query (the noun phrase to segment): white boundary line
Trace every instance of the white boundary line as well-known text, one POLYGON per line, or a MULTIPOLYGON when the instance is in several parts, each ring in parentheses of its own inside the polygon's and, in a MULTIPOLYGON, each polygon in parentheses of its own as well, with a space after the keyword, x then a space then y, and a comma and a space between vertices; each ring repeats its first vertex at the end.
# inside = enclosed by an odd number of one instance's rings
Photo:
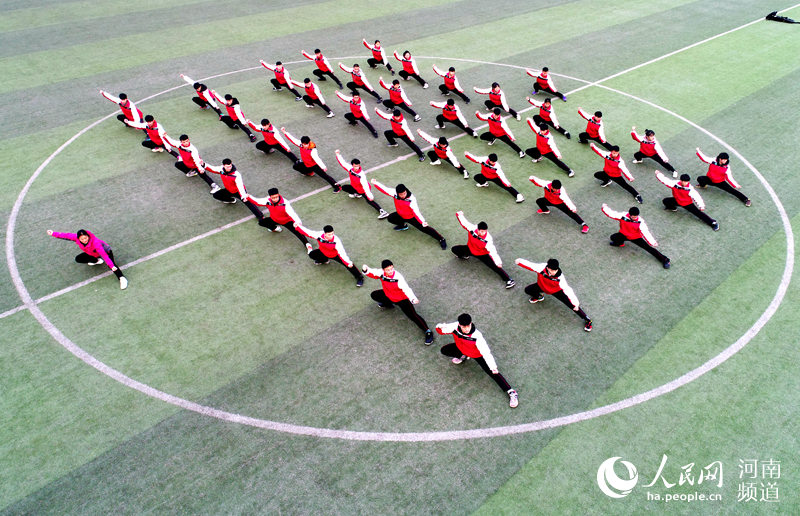
MULTIPOLYGON (((591 84, 644 103, 674 116, 714 139, 737 156, 753 173, 766 189, 779 211, 787 241, 787 258, 780 284, 770 304, 755 323, 736 342, 702 365, 672 381, 648 391, 620 401, 591 410, 542 421, 518 425, 467 430, 427 432, 363 432, 320 428, 269 421, 231 413, 176 397, 137 381, 101 362, 75 344, 50 322, 33 300, 21 279, 16 263, 13 244, 16 221, 23 201, 33 182, 47 165, 65 148, 81 135, 116 113, 111 113, 83 129, 62 145, 37 168, 20 193, 10 215, 6 237, 7 262, 13 283, 25 305, 41 325, 65 348, 87 364, 128 387, 181 408, 234 423, 295 434, 347 440, 409 442, 458 440, 510 435, 552 428, 597 417, 637 405, 672 391, 694 380, 721 364, 740 350, 759 332, 779 308, 790 283, 794 264, 794 239, 790 221, 775 191, 753 165, 731 146, 705 129, 672 111, 640 98, 600 84, 606 80, 620 76, 622 72, 591 84)), ((241 223, 250 217, 231 223, 159 252, 164 253, 241 223)), ((143 99, 146 100, 184 86, 179 86, 143 99)), ((696 43, 662 57, 666 57, 700 44, 696 43)), ((521 68, 517 66, 476 61, 480 63, 521 68)), ((306 197, 327 189, 322 188, 304 195, 306 197)), ((656 59, 625 71, 630 71, 660 59, 656 59)), ((749 26, 761 20, 757 20, 738 28, 749 26)), ((393 162, 406 159, 399 156, 393 162)), ((215 77, 237 73, 229 72, 215 77)), ((389 166, 390 161, 378 167, 389 166)), ((144 258, 130 264, 141 263, 144 258)), ((734 29, 718 36, 738 30, 734 29)), ((254 67, 240 71, 258 69, 254 67)), ((55 297, 55 293, 45 297, 55 297)))

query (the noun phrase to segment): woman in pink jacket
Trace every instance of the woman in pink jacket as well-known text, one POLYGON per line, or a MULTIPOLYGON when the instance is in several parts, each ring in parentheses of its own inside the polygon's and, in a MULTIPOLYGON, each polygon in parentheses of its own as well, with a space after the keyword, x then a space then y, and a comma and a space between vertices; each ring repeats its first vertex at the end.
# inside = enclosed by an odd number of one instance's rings
POLYGON ((120 269, 115 264, 112 250, 108 244, 98 238, 90 232, 81 228, 76 234, 55 232, 51 230, 46 231, 48 235, 56 238, 73 241, 78 245, 82 252, 74 258, 77 263, 82 263, 92 266, 106 263, 119 280, 121 289, 126 289, 128 284, 127 280, 120 269))

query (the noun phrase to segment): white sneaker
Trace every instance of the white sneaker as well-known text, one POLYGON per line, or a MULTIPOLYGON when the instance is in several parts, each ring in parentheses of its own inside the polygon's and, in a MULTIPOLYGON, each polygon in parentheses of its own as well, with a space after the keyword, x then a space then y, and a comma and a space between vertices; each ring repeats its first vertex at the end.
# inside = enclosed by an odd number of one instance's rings
POLYGON ((307 249, 307 253, 310 254, 313 250, 313 248, 311 244, 310 243, 306 243, 305 245, 307 249))
POLYGON ((280 232, 284 229, 282 227, 278 226, 274 229, 269 231, 274 232, 280 232))
POLYGON ((473 135, 472 133, 473 138, 478 138, 478 133, 474 131, 473 130, 473 135))
POLYGON ((496 141, 496 139, 494 139, 488 142, 489 147, 490 146, 494 145, 494 144, 496 141))
POLYGON ((211 188, 210 193, 211 194, 213 194, 220 190, 220 187, 215 182, 211 188))
POLYGON ((524 201, 525 200, 522 194, 518 194, 516 198, 516 203, 520 203, 524 201))
POLYGON ((155 147, 150 150, 154 153, 163 152, 163 149, 159 147, 155 147))
POLYGON ((451 362, 456 365, 460 364, 469 358, 464 355, 463 355, 459 358, 452 358, 451 362))
POLYGON ((569 170, 568 175, 569 178, 574 177, 575 174, 573 170, 569 170))
POLYGON ((534 163, 537 163, 541 161, 542 161, 543 158, 541 157, 539 158, 534 159, 530 160, 534 163))
POLYGON ((127 279, 123 276, 119 278, 120 288, 122 290, 126 289, 128 285, 128 283, 127 279))
POLYGON ((518 393, 513 389, 508 392, 509 396, 509 407, 511 408, 515 408, 517 407, 519 402, 518 397, 518 393))
POLYGON ((442 125, 441 126, 439 125, 435 125, 434 128, 439 129, 443 129, 446 127, 442 125))
POLYGON ((478 183, 476 181, 476 187, 480 188, 484 188, 489 186, 488 183, 482 183, 484 184, 478 183))
POLYGON ((197 171, 195 170, 190 170, 189 172, 185 174, 187 178, 188 177, 193 177, 197 175, 197 171))
POLYGON ((521 158, 525 158, 526 155, 524 151, 520 151, 519 153, 519 157, 521 158))
POLYGON ((362 196, 362 195, 357 193, 356 193, 349 194, 349 197, 355 199, 361 198, 362 196))
POLYGON ((515 120, 521 120, 521 115, 518 113, 515 118, 517 119, 515 120))
POLYGON ((505 288, 508 289, 512 288, 516 285, 515 280, 511 279, 512 280, 507 281, 505 285, 505 288))
POLYGON ((631 161, 631 163, 638 164, 642 163, 642 160, 637 160, 635 159, 631 161))
POLYGON ((463 177, 465 180, 468 179, 469 179, 469 172, 466 170, 464 170, 463 177))
POLYGON ((435 161, 433 161, 429 164, 432 166, 436 166, 441 165, 441 161, 438 159, 435 161))
POLYGON ((315 106, 313 105, 305 104, 305 107, 308 108, 314 108, 315 106))
POLYGON ((429 87, 428 83, 426 83, 423 85, 423 89, 427 89, 429 87))
POLYGON ((326 117, 329 118, 335 117, 335 113, 331 111, 326 117))
POLYGON ((388 217, 389 215, 389 213, 382 209, 381 209, 378 216, 378 219, 383 219, 388 217))
POLYGON ((419 122, 421 120, 421 116, 420 115, 416 115, 414 118, 415 123, 416 122, 419 122))
POLYGON ((676 171, 674 171, 672 175, 673 178, 678 178, 678 172, 676 171))
POLYGON ((86 263, 88 266, 92 266, 99 265, 104 263, 104 261, 103 259, 98 257, 97 260, 98 261, 86 263))

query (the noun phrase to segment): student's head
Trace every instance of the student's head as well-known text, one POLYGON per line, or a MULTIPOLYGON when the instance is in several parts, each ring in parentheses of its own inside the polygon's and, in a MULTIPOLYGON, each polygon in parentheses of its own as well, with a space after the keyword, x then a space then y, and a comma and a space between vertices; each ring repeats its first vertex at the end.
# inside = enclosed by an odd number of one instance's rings
POLYGON ((193 84, 193 88, 196 90, 200 91, 202 86, 204 85, 200 84, 202 83, 196 82, 193 84))
POLYGON ((119 95, 119 99, 124 101, 128 99, 127 95, 124 93, 120 93, 119 95))
POLYGON ((321 54, 321 50, 319 48, 315 48, 317 49, 314 49, 314 53, 318 56, 321 54))
POLYGON ((228 158, 226 158, 222 160, 223 169, 226 171, 230 171, 233 167, 232 160, 228 158))
POLYGON ((311 79, 309 78, 305 78, 303 82, 306 84, 307 84, 311 83, 311 79))
POLYGON ((394 271, 393 263, 391 260, 385 259, 381 262, 381 269, 382 267, 384 273, 388 275, 393 273, 394 271))
POLYGON ((404 49, 403 56, 405 59, 409 59, 411 57, 411 53, 407 50, 405 50, 404 49))
POLYGON ((325 225, 323 228, 324 237, 328 240, 334 239, 333 238, 334 234, 334 230, 333 226, 329 225, 325 225))
POLYGON ((552 258, 547 261, 546 267, 548 270, 550 274, 555 274, 559 269, 559 263, 557 259, 552 258))
POLYGON ((551 189, 554 190, 558 191, 561 189, 562 185, 562 183, 557 179, 556 179, 551 182, 551 189))
POLYGON ((455 104, 455 103, 454 99, 450 98, 451 99, 447 99, 447 102, 446 100, 448 106, 454 106, 455 104))
POLYGON ((491 164, 495 164, 497 162, 498 158, 496 154, 494 153, 490 153, 487 158, 488 158, 488 160, 491 164))
POLYGON ((472 323, 472 319, 470 315, 466 313, 463 313, 458 316, 458 323, 462 331, 469 331, 472 323))
POLYGON ((645 136, 647 140, 652 141, 655 137, 655 133, 653 130, 647 129, 645 131, 645 136))
POLYGON ((89 243, 90 237, 88 232, 84 229, 79 229, 77 232, 77 236, 79 241, 83 244, 85 245, 89 243))
POLYGON ((544 99, 543 104, 550 106, 552 102, 551 101, 551 97, 550 99, 549 97, 544 99))
POLYGON ((302 145, 307 145, 311 143, 310 137, 306 136, 302 136, 300 140, 302 145))
POLYGON ((501 110, 498 108, 494 108, 493 110, 493 114, 496 116, 500 116, 501 114, 501 110))
POLYGON ((688 186, 688 185, 691 180, 690 176, 687 174, 681 174, 679 179, 682 186, 688 186))
POLYGON ((395 86, 399 86, 400 84, 399 80, 396 79, 392 81, 392 85, 395 86))
POLYGON ((266 127, 270 125, 270 120, 265 118, 261 120, 261 125, 264 127, 266 127))
POLYGON ((225 94, 224 98, 226 102, 232 101, 233 97, 231 94, 225 94))
POLYGON ((276 67, 282 67, 283 63, 280 61, 276 61, 276 67))
POLYGON ((633 220, 637 220, 640 213, 640 212, 639 208, 634 206, 630 208, 628 213, 633 220))
POLYGON ((360 168, 361 164, 360 160, 356 158, 355 158, 351 160, 351 165, 356 168, 360 168))
POLYGON ((446 146, 448 145, 448 141, 446 137, 443 136, 439 138, 438 143, 441 146, 446 146))
POLYGON ((601 111, 597 111, 594 113, 594 117, 599 120, 600 119, 602 118, 602 113, 601 111))
POLYGON ((409 193, 409 192, 407 188, 404 184, 398 184, 395 189, 399 198, 404 199, 408 197, 409 193))
POLYGON ((612 147, 611 145, 610 152, 612 157, 617 158, 619 155, 620 150, 619 146, 615 145, 613 145, 612 147))
POLYGON ((449 66, 448 72, 453 73, 455 73, 455 68, 451 66, 450 68, 449 66))
POLYGON ((491 86, 492 90, 499 90, 500 88, 500 87, 499 83, 495 82, 493 82, 491 86))
POLYGON ((549 72, 549 68, 546 66, 542 68, 542 72, 549 72))
POLYGON ((354 101, 360 101, 360 95, 359 93, 355 91, 351 91, 351 95, 354 101))
POLYGON ((486 235, 488 231, 488 226, 486 222, 482 221, 477 224, 477 228, 476 232, 480 237, 484 238, 486 235))
POLYGON ((273 187, 268 190, 268 195, 270 199, 270 201, 274 202, 278 202, 280 199, 280 194, 278 189, 273 187))
POLYGON ((725 165, 727 164, 729 160, 729 156, 727 153, 723 152, 718 155, 717 159, 717 163, 720 165, 725 165))
POLYGON ((360 65, 358 63, 354 63, 352 67, 354 70, 354 71, 358 72, 360 69, 360 65))
POLYGON ((402 116, 402 114, 400 110, 399 109, 395 109, 393 112, 393 117, 397 118, 402 116))
POLYGON ((154 122, 154 118, 153 116, 148 114, 148 115, 145 116, 145 122, 150 123, 154 122))
POLYGON ((180 143, 182 146, 187 147, 190 145, 190 141, 188 135, 184 134, 183 134, 179 136, 180 143))
POLYGON ((380 40, 375 40, 374 42, 374 46, 380 47, 381 43, 380 40))
POLYGON ((548 127, 546 123, 540 123, 539 126, 540 131, 545 132, 549 131, 548 130, 548 127))

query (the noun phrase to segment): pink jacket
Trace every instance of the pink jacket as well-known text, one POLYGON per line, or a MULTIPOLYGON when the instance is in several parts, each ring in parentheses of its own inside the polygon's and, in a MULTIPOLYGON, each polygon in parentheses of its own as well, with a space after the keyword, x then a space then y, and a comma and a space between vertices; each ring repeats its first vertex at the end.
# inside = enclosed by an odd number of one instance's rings
POLYGON ((110 246, 105 242, 96 237, 95 235, 88 231, 89 240, 87 244, 82 244, 78 238, 77 234, 71 233, 62 233, 54 231, 52 235, 55 238, 70 240, 76 243, 81 250, 83 252, 93 257, 101 257, 110 268, 116 267, 108 255, 108 251, 110 251, 110 246))

